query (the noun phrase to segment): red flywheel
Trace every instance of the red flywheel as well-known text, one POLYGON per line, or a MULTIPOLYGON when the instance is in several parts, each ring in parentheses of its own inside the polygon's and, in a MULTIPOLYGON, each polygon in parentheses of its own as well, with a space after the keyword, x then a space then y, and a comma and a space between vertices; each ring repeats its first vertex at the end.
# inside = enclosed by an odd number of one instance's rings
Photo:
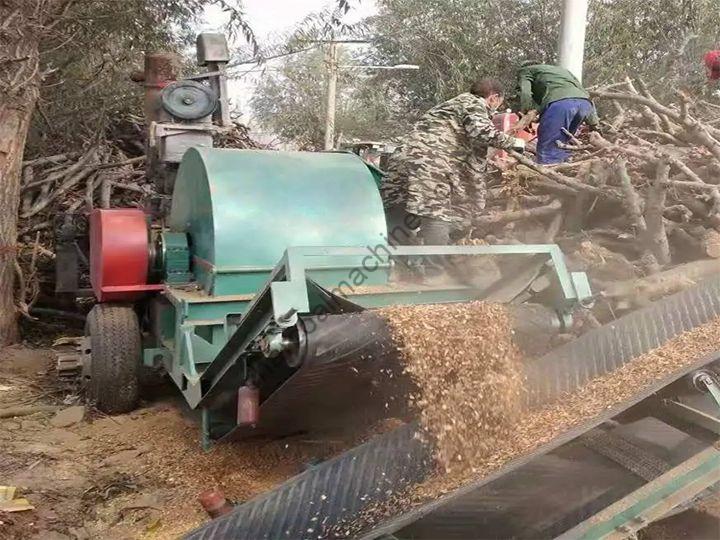
POLYGON ((90 216, 90 277, 93 290, 98 301, 135 301, 149 291, 161 289, 162 285, 148 283, 149 269, 149 228, 146 214, 140 209, 94 209, 90 216))

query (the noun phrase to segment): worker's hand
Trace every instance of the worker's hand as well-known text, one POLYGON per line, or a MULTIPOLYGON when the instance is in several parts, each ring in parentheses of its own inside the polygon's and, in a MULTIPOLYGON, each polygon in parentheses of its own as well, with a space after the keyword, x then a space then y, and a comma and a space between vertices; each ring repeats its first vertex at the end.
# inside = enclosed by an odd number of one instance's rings
POLYGON ((525 151, 525 147, 526 143, 524 139, 520 138, 514 138, 512 144, 512 149, 517 152, 522 153, 525 151))

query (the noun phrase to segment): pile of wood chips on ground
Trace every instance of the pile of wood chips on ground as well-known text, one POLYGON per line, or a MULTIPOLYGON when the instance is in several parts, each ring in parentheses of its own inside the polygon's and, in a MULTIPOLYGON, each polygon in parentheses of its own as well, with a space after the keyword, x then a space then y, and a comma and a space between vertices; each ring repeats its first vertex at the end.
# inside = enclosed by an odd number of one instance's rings
POLYGON ((418 389, 410 397, 411 407, 419 412, 420 421, 436 447, 436 457, 447 473, 454 469, 471 469, 492 452, 498 440, 508 436, 519 417, 523 384, 519 350, 514 342, 510 316, 504 305, 479 302, 459 304, 387 307, 379 313, 388 320, 390 331, 399 349, 405 371, 418 389))
POLYGON ((583 133, 566 145, 572 155, 571 162, 553 166, 540 166, 527 156, 511 153, 521 164, 505 169, 489 190, 487 213, 476 220, 474 234, 491 244, 548 241, 557 242, 569 257, 572 269, 588 271, 595 293, 602 293, 606 300, 598 303, 595 314, 602 323, 610 320, 617 314, 686 287, 704 276, 720 271, 720 104, 699 100, 678 92, 675 103, 661 103, 653 97, 642 82, 629 80, 599 89, 591 93, 602 116, 601 133, 583 133))
MULTIPOLYGON (((144 129, 137 119, 130 119, 122 123, 122 134, 115 134, 113 140, 100 139, 89 143, 84 151, 29 158, 23 162, 18 227, 18 262, 16 269, 19 287, 17 301, 19 311, 26 316, 43 289, 52 292, 54 281, 54 261, 53 236, 61 214, 84 214, 95 208, 146 207, 151 198, 157 195, 155 184, 146 175, 143 135, 144 129)), ((232 128, 215 134, 214 145, 223 148, 258 148, 257 144, 250 138, 247 127, 236 123, 232 128)))

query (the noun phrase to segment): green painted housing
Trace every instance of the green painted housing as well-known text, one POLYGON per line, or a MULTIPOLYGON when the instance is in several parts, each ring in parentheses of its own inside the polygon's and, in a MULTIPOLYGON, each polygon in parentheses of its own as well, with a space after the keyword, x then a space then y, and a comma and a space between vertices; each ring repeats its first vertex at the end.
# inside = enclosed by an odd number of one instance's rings
MULTIPOLYGON (((345 153, 279 152, 258 150, 194 149, 187 150, 180 165, 175 185, 169 222, 171 231, 188 233, 193 275, 207 293, 218 296, 256 293, 287 248, 297 246, 369 246, 386 245, 386 223, 374 173, 357 155, 345 153)), ((311 277, 324 285, 333 286, 346 278, 349 270, 360 266, 363 257, 351 260, 325 256, 313 261, 311 277)), ((374 272, 367 284, 379 284, 387 281, 387 271, 374 272)))

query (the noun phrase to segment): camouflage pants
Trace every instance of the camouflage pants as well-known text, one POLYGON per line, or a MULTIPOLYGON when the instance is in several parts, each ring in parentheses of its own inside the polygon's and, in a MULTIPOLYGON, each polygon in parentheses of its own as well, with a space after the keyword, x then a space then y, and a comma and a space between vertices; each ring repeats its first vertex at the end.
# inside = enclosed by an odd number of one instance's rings
POLYGON ((386 209, 386 215, 388 231, 388 240, 391 245, 449 245, 452 232, 462 229, 447 221, 430 217, 420 216, 407 212, 404 206, 399 205, 386 209))
MULTIPOLYGON (((394 206, 386 210, 386 215, 388 231, 388 241, 393 246, 409 245, 444 246, 451 244, 451 233, 456 229, 450 222, 428 217, 420 216, 407 212, 403 206, 394 206)), ((426 276, 431 275, 439 275, 445 273, 450 265, 448 257, 440 255, 427 255, 429 256, 406 257, 398 258, 397 262, 407 269, 414 270, 426 276)))

